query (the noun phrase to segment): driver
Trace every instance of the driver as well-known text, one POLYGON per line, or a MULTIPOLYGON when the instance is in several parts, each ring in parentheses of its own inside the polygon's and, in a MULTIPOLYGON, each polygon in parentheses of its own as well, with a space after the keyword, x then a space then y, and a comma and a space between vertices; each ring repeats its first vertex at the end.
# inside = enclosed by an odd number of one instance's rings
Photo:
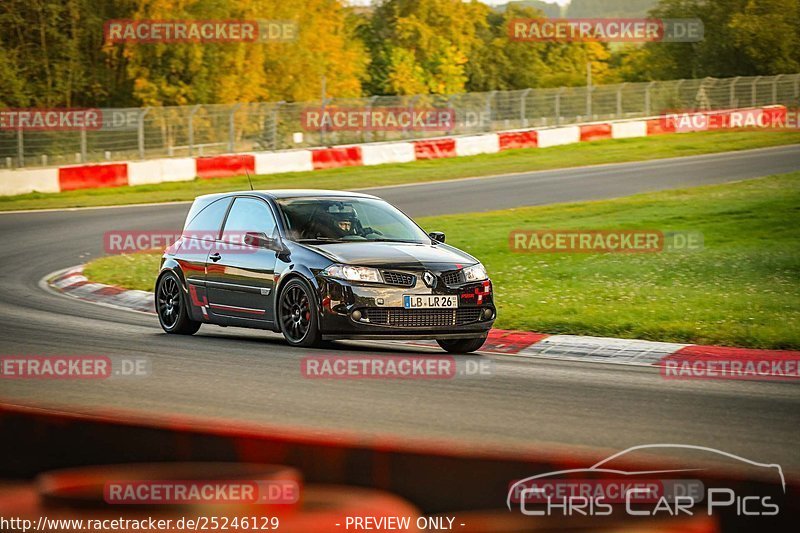
POLYGON ((334 216, 335 222, 335 230, 339 235, 340 237, 348 235, 357 235, 356 226, 356 222, 354 218, 351 214, 341 214, 337 216, 334 216))

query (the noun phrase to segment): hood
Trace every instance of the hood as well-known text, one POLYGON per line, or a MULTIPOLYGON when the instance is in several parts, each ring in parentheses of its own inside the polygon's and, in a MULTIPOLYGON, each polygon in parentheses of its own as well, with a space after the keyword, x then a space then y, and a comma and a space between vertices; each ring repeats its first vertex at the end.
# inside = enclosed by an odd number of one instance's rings
POLYGON ((347 264, 359 266, 376 266, 392 268, 429 268, 437 266, 454 268, 458 265, 467 266, 478 262, 475 258, 456 248, 443 244, 433 245, 429 244, 372 242, 361 242, 350 243, 335 243, 312 245, 304 245, 311 249, 317 251, 337 263, 347 264))

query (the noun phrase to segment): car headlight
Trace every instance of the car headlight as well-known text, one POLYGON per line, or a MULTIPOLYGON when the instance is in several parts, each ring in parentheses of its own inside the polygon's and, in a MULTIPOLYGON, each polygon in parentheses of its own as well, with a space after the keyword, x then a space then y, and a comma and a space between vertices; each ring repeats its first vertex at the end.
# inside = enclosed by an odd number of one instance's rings
POLYGON ((353 281, 376 282, 383 282, 378 270, 373 268, 352 266, 348 265, 335 264, 328 267, 322 271, 323 274, 332 277, 353 281))
POLYGON ((463 271, 467 282, 480 281, 488 279, 488 275, 484 267, 481 263, 480 263, 464 268, 463 271))

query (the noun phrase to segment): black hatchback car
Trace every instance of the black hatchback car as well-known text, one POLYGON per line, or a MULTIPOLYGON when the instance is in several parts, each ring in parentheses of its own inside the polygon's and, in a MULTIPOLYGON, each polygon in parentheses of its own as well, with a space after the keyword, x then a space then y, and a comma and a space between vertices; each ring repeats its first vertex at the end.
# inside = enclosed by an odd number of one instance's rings
POLYGON ((481 263, 467 253, 446 244, 444 233, 426 233, 401 211, 376 196, 346 192, 315 190, 280 190, 225 193, 197 197, 189 211, 181 237, 164 252, 155 289, 156 308, 161 326, 167 333, 194 334, 202 323, 266 329, 282 333, 291 346, 314 346, 325 340, 346 339, 435 339, 447 352, 464 353, 480 349, 496 317, 491 281, 481 263))

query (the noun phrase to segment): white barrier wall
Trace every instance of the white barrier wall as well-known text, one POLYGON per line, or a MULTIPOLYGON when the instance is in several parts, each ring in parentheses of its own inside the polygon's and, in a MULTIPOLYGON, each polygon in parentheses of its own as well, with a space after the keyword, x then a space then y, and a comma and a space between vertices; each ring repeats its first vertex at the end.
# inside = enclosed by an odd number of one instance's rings
POLYGON ((495 134, 459 137, 455 137, 455 148, 457 156, 467 156, 488 153, 495 153, 499 151, 499 136, 495 134))
POLYGON ((163 181, 190 181, 196 178, 196 162, 194 158, 172 158, 161 160, 162 166, 161 172, 163 181))
POLYGON ((543 148, 553 146, 562 145, 580 142, 580 126, 570 126, 568 127, 554 128, 537 130, 538 142, 538 147, 543 148))
POLYGON ((145 161, 128 162, 128 181, 130 186, 139 185, 160 183, 164 181, 162 174, 162 160, 151 160, 145 161))
POLYGON ((363 165, 375 165, 389 163, 404 163, 416 160, 414 146, 411 142, 397 142, 395 143, 389 143, 367 144, 361 145, 362 159, 363 165))
POLYGON ((611 123, 612 129, 612 138, 630 138, 647 136, 647 123, 644 121, 632 121, 628 122, 611 123))
POLYGON ((270 174, 288 172, 311 171, 313 168, 311 151, 307 150, 294 150, 296 151, 276 152, 266 152, 253 154, 255 159, 255 174, 270 174))
POLYGON ((163 159, 128 162, 128 183, 132 186, 136 185, 153 184, 165 182, 184 181, 188 181, 193 180, 196 176, 196 164, 194 158, 177 158, 173 159, 163 159))
POLYGON ((8 170, 0 171, 0 195, 13 195, 24 194, 34 192, 60 192, 59 181, 59 172, 58 168, 45 168, 41 169, 19 170, 8 170))

